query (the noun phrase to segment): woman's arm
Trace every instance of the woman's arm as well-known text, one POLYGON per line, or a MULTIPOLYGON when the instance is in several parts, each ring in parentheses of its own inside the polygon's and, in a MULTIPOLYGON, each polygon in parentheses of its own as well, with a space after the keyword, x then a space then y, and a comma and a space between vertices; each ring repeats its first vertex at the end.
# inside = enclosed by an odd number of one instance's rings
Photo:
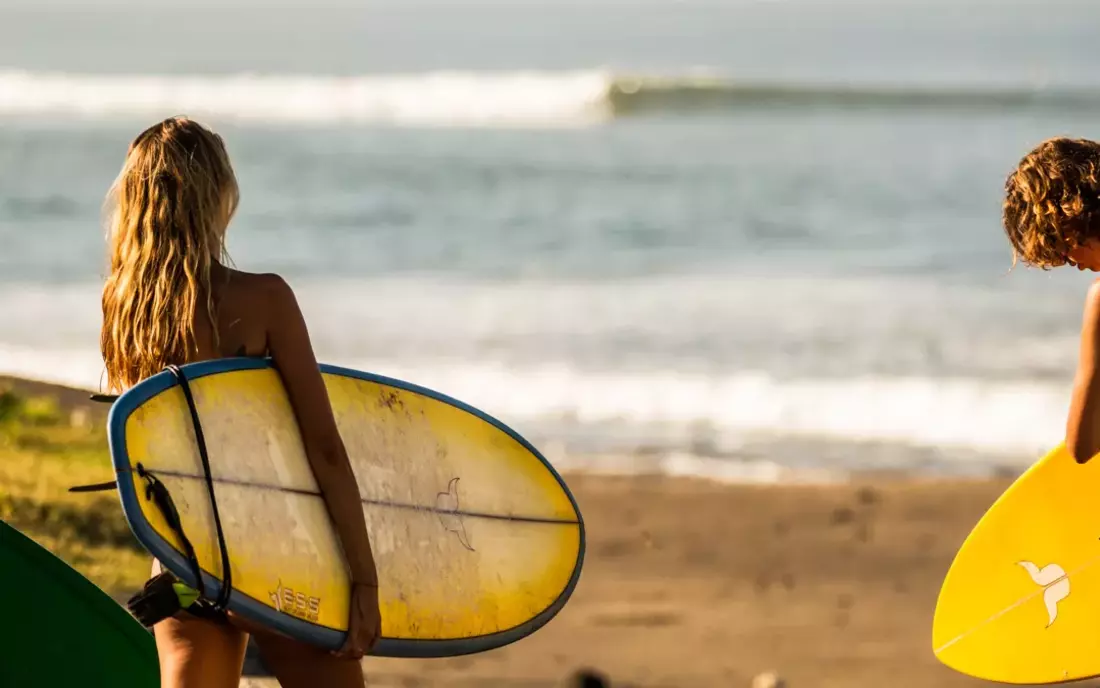
POLYGON ((306 454, 329 512, 349 566, 352 583, 377 586, 377 574, 358 489, 312 347, 304 319, 292 289, 281 277, 269 275, 269 292, 268 343, 269 351, 282 379, 298 422, 306 454))
POLYGON ((1083 318, 1078 365, 1075 377, 1066 431, 1066 447, 1078 463, 1084 463, 1100 452, 1100 376, 1097 371, 1100 360, 1100 281, 1093 283, 1088 292, 1083 318))

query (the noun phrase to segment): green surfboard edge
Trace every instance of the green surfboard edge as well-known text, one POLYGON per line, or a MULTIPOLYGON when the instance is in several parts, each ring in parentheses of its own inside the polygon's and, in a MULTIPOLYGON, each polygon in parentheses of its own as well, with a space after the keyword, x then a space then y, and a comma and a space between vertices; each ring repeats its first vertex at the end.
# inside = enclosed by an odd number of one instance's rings
POLYGON ((159 669, 155 643, 152 635, 120 605, 97 586, 63 561, 0 519, 0 685, 51 688, 159 688, 159 669))

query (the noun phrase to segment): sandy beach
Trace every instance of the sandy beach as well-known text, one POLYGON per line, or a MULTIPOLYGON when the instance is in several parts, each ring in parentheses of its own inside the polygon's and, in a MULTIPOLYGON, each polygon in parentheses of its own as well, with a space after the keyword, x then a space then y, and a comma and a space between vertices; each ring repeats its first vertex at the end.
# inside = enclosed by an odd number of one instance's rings
MULTIPOLYGON (((750 686, 757 675, 773 671, 795 688, 970 686, 987 685, 952 672, 938 663, 931 651, 930 626, 938 587, 958 546, 978 517, 1007 485, 1007 480, 948 481, 880 479, 841 485, 725 485, 696 479, 566 475, 581 508, 588 528, 588 550, 581 582, 568 606, 540 632, 505 648, 469 657, 440 660, 369 659, 365 666, 372 685, 415 686, 563 686, 578 670, 596 670, 614 686, 750 686)), ((63 410, 97 418, 104 406, 89 404, 86 392, 7 378, 0 383, 23 393, 54 396, 63 410)), ((274 685, 271 680, 247 679, 248 687, 274 685)))
POLYGON ((982 686, 941 666, 931 653, 930 624, 938 586, 960 540, 1005 483, 891 483, 821 487, 738 487, 685 480, 569 477, 587 521, 591 538, 585 572, 574 599, 553 623, 531 638, 484 656, 441 662, 372 661, 367 666, 373 672, 415 677, 426 685, 498 685, 546 682, 578 667, 596 667, 612 679, 612 685, 655 686, 750 686, 755 675, 772 670, 793 686, 835 687, 870 686, 982 686))

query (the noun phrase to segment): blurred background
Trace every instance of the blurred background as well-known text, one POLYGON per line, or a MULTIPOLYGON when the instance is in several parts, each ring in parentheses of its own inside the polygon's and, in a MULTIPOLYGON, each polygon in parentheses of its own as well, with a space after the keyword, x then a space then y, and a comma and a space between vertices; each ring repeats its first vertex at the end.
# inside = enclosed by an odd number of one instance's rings
POLYGON ((100 207, 132 137, 152 120, 182 112, 225 134, 244 194, 228 242, 240 269, 283 272, 300 293, 322 360, 417 380, 485 407, 541 441, 558 440, 569 454, 672 453, 671 470, 776 475, 776 465, 796 470, 910 467, 967 472, 1027 461, 1058 438, 1074 356, 1084 277, 1015 272, 998 220, 1003 178, 1028 149, 1052 134, 1096 135, 1100 110, 1100 9, 1090 2, 803 1, 389 2, 322 7, 237 1, 203 7, 134 2, 5 8, 0 23, 0 266, 0 369, 94 387, 100 383, 98 290, 105 260, 100 207))
MULTIPOLYGON (((1088 274, 1015 268, 999 222, 1004 178, 1029 149, 1051 135, 1100 137, 1100 5, 1086 0, 557 0, 383 0, 375 2, 65 2, 4 0, 0 13, 0 373, 90 389, 101 385, 98 297, 104 271, 103 198, 135 134, 159 118, 187 113, 224 135, 242 187, 242 203, 228 235, 237 268, 283 273, 298 292, 321 360, 412 380, 470 402, 516 427, 565 471, 705 477, 728 483, 819 483, 885 474, 942 478, 1012 476, 1061 439, 1088 274)), ((960 536, 998 491, 990 487, 959 520, 960 536)), ((927 663, 926 617, 917 619, 915 655, 927 663)), ((805 685, 858 685, 849 677, 805 685)))

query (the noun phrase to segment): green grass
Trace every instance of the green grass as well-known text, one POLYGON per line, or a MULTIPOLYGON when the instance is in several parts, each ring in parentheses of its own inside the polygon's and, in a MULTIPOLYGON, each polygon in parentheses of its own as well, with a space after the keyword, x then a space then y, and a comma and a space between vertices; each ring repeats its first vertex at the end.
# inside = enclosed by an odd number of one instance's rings
POLYGON ((0 518, 35 540, 78 570, 110 594, 126 597, 138 589, 149 576, 151 558, 136 542, 124 519, 116 492, 74 494, 67 491, 70 486, 108 481, 113 478, 107 447, 105 431, 101 422, 87 423, 88 414, 65 415, 50 397, 28 398, 0 389, 0 518))

